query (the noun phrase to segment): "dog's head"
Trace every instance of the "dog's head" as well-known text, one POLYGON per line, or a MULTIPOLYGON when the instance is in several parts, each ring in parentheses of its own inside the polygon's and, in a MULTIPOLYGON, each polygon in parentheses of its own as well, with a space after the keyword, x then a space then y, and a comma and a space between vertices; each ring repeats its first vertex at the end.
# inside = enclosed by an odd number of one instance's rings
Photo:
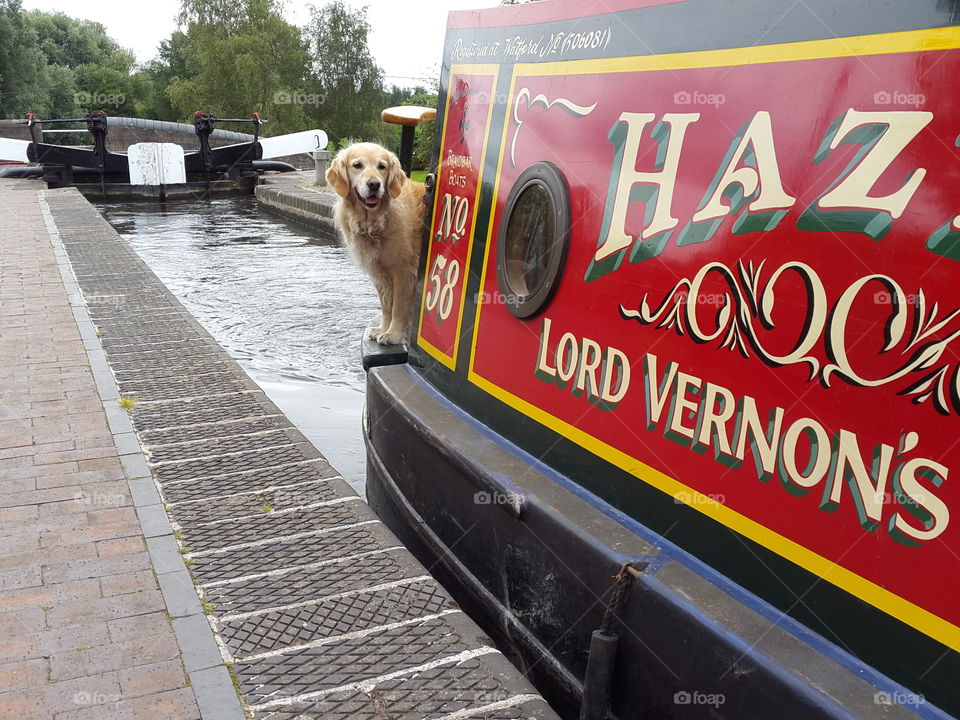
POLYGON ((337 154, 326 173, 326 180, 340 196, 349 201, 356 202, 367 210, 375 210, 385 206, 385 198, 396 198, 400 193, 406 180, 405 175, 397 158, 393 153, 379 145, 372 143, 356 143, 342 150, 337 154))

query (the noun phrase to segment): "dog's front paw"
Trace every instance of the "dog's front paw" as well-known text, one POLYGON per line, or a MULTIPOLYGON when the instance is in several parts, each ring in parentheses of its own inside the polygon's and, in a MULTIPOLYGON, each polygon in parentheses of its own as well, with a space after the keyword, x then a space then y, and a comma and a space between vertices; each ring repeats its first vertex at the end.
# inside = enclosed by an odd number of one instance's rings
POLYGON ((379 326, 369 328, 367 336, 372 339, 378 340, 378 336, 384 332, 383 328, 379 326))
POLYGON ((374 336, 377 342, 382 345, 398 345, 403 343, 405 339, 405 333, 394 331, 385 331, 374 336))

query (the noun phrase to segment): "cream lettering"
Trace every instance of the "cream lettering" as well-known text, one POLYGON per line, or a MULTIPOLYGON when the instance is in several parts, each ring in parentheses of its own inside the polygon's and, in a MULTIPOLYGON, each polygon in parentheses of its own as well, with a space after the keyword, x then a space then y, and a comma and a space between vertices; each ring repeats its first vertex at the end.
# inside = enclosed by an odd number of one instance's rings
POLYGON ((571 332, 564 332, 555 346, 552 340, 553 322, 549 317, 542 320, 535 376, 544 382, 557 383, 564 387, 571 382, 570 391, 577 396, 583 396, 604 410, 611 410, 626 397, 630 384, 630 364, 625 352, 613 347, 604 347, 590 338, 579 338, 571 332))
POLYGON ((896 452, 893 444, 880 443, 874 447, 865 447, 857 433, 843 428, 833 433, 818 420, 806 416, 788 420, 784 408, 776 407, 762 414, 755 399, 746 395, 737 399, 729 389, 682 371, 672 361, 663 366, 656 356, 649 353, 643 358, 647 429, 662 432, 664 436, 701 454, 712 448, 717 461, 737 468, 747 460, 749 445, 760 482, 777 476, 788 494, 799 498, 818 488, 822 491, 821 510, 854 518, 866 532, 875 532, 884 526, 892 540, 914 547, 942 535, 950 520, 949 508, 934 492, 946 482, 950 471, 942 464, 926 457, 905 458, 918 447, 919 437, 915 432, 905 433, 896 452))
POLYGON ((623 138, 618 151, 619 165, 613 170, 617 179, 610 215, 604 218, 605 234, 595 255, 595 261, 601 261, 620 250, 630 247, 635 240, 625 230, 627 212, 637 185, 647 187, 651 192, 647 202, 649 221, 638 239, 645 239, 676 227, 679 221, 672 213, 672 203, 684 138, 689 126, 701 118, 699 113, 669 113, 664 115, 662 121, 668 128, 665 139, 659 139, 661 151, 657 156, 656 170, 644 172, 635 169, 644 129, 657 118, 653 113, 621 113, 611 136, 615 136, 622 132, 623 138))

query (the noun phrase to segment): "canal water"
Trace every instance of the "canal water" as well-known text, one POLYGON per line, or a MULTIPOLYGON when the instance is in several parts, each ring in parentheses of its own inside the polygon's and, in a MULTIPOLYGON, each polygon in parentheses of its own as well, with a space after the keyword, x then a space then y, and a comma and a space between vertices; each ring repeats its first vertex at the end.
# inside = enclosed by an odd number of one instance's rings
POLYGON ((362 496, 365 473, 361 420, 364 397, 364 374, 360 365, 359 346, 364 329, 378 321, 378 303, 370 282, 356 268, 345 248, 303 227, 258 210, 253 198, 228 198, 188 204, 106 204, 97 206, 104 216, 131 245, 172 292, 362 496))

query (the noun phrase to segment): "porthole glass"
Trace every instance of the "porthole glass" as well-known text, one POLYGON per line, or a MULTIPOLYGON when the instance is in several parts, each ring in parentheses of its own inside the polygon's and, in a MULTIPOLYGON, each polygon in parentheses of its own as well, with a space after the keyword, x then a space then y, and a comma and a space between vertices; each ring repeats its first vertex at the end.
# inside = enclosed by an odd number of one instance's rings
POLYGON ((509 311, 518 318, 528 318, 543 310, 556 288, 566 252, 569 235, 569 206, 566 182, 560 170, 552 163, 540 162, 526 169, 515 183, 508 198, 498 238, 497 259, 498 281, 509 311))
POLYGON ((540 183, 530 183, 518 196, 509 220, 505 240, 505 270, 510 287, 522 296, 530 296, 542 286, 547 274, 550 245, 555 242, 556 234, 553 203, 549 191, 540 183))

